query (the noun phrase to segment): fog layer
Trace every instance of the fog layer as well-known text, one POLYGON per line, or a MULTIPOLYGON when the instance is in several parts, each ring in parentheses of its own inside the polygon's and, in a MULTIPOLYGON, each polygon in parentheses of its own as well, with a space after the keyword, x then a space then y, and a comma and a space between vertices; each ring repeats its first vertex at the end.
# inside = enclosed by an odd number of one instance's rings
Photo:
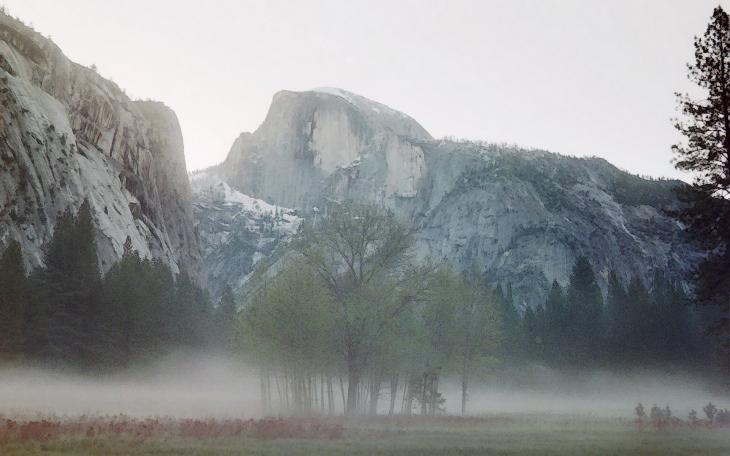
MULTIPOLYGON (((150 368, 113 375, 95 376, 65 373, 37 368, 5 368, 0 371, 0 414, 7 417, 24 418, 53 415, 62 416, 123 414, 136 417, 167 416, 182 418, 199 418, 258 417, 262 415, 259 398, 258 370, 244 365, 241 361, 222 356, 202 355, 175 355, 150 368)), ((586 373, 568 376, 546 369, 531 369, 514 374, 512 382, 499 381, 485 377, 472 380, 468 405, 469 415, 494 414, 573 414, 631 418, 635 404, 670 406, 676 416, 685 417, 691 408, 700 411, 703 405, 711 401, 721 408, 730 406, 730 397, 711 385, 686 376, 663 374, 620 375, 603 372, 586 373)), ((460 410, 460 393, 456 382, 445 382, 441 389, 446 400, 444 405, 447 413, 458 414, 460 410)), ((387 385, 383 386, 381 397, 381 411, 389 400, 387 385)))

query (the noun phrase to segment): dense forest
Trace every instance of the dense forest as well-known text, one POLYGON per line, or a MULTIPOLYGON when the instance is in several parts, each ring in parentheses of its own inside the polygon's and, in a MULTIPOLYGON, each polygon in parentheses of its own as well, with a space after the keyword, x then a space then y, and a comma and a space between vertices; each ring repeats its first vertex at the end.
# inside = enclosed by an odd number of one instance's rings
POLYGON ((375 413, 387 387, 388 412, 436 414, 444 403, 438 384, 446 379, 460 382, 463 414, 467 409, 469 384, 485 382, 503 367, 539 363, 566 370, 603 367, 688 366, 707 353, 701 345, 703 337, 686 293, 658 270, 648 285, 636 277, 624 284, 612 273, 607 296, 603 296, 590 263, 583 256, 576 261, 569 283, 564 287, 554 281, 543 306, 521 309, 513 302, 510 284, 491 284, 476 270, 459 273, 445 264, 416 263, 411 254, 413 240, 407 229, 385 208, 354 204, 333 205, 327 217, 304 226, 269 272, 257 278, 255 291, 238 301, 229 288, 215 305, 186 273, 176 275, 159 260, 142 259, 127 241, 123 258, 102 276, 99 270, 89 205, 83 204, 77 214, 64 213, 46 250, 45 267, 26 275, 19 245, 11 242, 0 258, 0 346, 6 358, 26 358, 87 370, 102 368, 118 369, 181 349, 220 349, 242 354, 261 368, 262 399, 267 408, 308 413, 343 409, 350 413, 375 413))
POLYGON ((4 356, 11 359, 21 357, 88 370, 103 368, 120 368, 136 361, 151 360, 174 349, 199 347, 213 343, 224 343, 220 339, 230 332, 227 328, 235 318, 230 292, 215 309, 205 293, 184 273, 176 275, 161 260, 141 258, 132 248, 128 237, 123 258, 104 275, 100 273, 94 237, 95 230, 88 203, 84 203, 76 214, 67 211, 58 218, 53 237, 46 248, 45 266, 27 275, 24 269, 21 249, 17 242, 10 242, 0 257, 0 348, 4 356))
POLYGON ((143 258, 126 243, 123 258, 104 274, 99 271, 91 214, 85 202, 77 214, 63 213, 46 251, 45 266, 26 275, 19 244, 10 242, 0 259, 0 348, 5 358, 36 360, 82 370, 117 369, 158 358, 176 349, 223 350, 240 355, 260 368, 263 405, 268 409, 308 413, 321 412, 376 413, 384 407, 378 400, 389 396, 388 413, 438 414, 444 402, 439 384, 451 379, 461 385, 461 411, 466 414, 470 383, 484 383, 507 367, 540 364, 563 370, 582 370, 594 368, 691 367, 709 355, 704 334, 686 293, 657 270, 650 284, 635 277, 625 284, 612 272, 606 297, 602 293, 591 265, 584 256, 577 259, 568 285, 553 283, 544 305, 522 309, 513 302, 510 284, 490 284, 477 269, 459 272, 444 264, 416 262, 412 255, 413 238, 393 214, 383 208, 352 203, 332 205, 327 216, 304 225, 274 264, 265 264, 249 288, 255 290, 238 299, 229 288, 217 304, 184 273, 175 275, 162 261, 143 258))

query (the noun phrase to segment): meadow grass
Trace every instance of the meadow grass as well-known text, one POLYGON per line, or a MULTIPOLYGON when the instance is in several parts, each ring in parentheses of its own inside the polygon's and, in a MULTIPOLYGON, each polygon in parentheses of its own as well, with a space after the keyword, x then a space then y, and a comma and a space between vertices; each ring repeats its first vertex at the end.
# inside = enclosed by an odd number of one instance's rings
MULTIPOLYGON (((264 439, 247 437, 195 438, 170 435, 148 436, 143 439, 111 435, 58 437, 47 441, 20 440, 8 441, 0 445, 0 454, 15 455, 125 455, 132 454, 155 455, 327 455, 353 454, 358 455, 556 455, 730 455, 730 434, 727 429, 695 429, 686 427, 663 430, 646 429, 640 432, 630 420, 574 416, 508 416, 504 415, 462 419, 444 417, 427 419, 415 418, 381 418, 342 421, 345 430, 340 438, 292 438, 264 439)), ((324 419, 326 423, 334 423, 334 419, 324 419)))

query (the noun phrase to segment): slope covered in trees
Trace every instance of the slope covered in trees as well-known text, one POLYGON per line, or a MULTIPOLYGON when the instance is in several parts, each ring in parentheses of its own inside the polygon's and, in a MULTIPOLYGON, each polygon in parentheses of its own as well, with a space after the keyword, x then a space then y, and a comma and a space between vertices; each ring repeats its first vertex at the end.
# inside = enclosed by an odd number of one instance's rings
MULTIPOLYGON (((130 240, 126 242, 124 256, 103 277, 100 272, 95 243, 93 222, 89 205, 85 202, 76 215, 68 211, 60 216, 50 243, 46 246, 45 265, 26 277, 19 243, 10 243, 0 258, 0 308, 2 331, 0 335, 0 349, 5 356, 16 358, 21 357, 87 369, 102 367, 119 368, 136 361, 149 360, 175 349, 200 347, 215 340, 215 335, 223 334, 217 326, 224 327, 219 314, 224 310, 230 314, 230 302, 215 311, 203 290, 184 274, 175 277, 166 263, 159 259, 145 259, 132 249, 130 240)), ((224 323, 230 326, 230 317, 224 323)))

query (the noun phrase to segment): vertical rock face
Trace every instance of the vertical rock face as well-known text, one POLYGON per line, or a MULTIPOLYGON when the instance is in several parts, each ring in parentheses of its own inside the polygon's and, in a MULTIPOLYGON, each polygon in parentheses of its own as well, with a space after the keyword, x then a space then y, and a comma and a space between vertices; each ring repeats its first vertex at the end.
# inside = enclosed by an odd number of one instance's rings
POLYGON ((432 138, 415 120, 383 105, 338 89, 326 88, 307 92, 280 92, 275 95, 267 117, 258 130, 252 134, 242 134, 235 142, 226 160, 216 172, 225 180, 246 194, 289 207, 308 207, 316 203, 321 192, 329 184, 328 179, 337 171, 355 166, 363 156, 374 154, 380 157, 378 175, 387 185, 376 190, 391 195, 412 194, 423 173, 423 155, 418 147, 408 142, 407 138, 423 140, 432 138))
POLYGON ((13 18, 0 13, 0 219, 0 243, 6 243, 11 237, 21 242, 28 267, 37 267, 43 263, 42 246, 50 239, 57 215, 66 210, 76 210, 86 198, 90 202, 96 223, 101 267, 107 268, 122 255, 125 238, 130 235, 134 246, 143 256, 163 258, 175 271, 185 270, 197 277, 200 273, 200 257, 197 239, 194 232, 190 190, 186 171, 181 131, 175 113, 161 103, 132 101, 112 82, 101 77, 93 71, 69 61, 55 44, 13 18))
MULTIPOLYGON (((686 278, 699 254, 681 238, 682 227, 663 211, 676 204, 671 190, 680 182, 646 180, 617 169, 604 160, 566 157, 551 153, 475 142, 434 140, 416 121, 387 107, 339 89, 320 89, 309 92, 281 92, 275 96, 266 120, 255 133, 239 136, 223 166, 210 170, 236 190, 276 204, 296 209, 305 217, 314 207, 350 199, 379 204, 391 208, 414 232, 418 256, 446 262, 460 269, 479 269, 493 284, 511 284, 520 305, 529 306, 541 302, 552 280, 566 284, 577 256, 586 255, 595 267, 600 285, 605 288, 609 271, 614 270, 625 280, 635 274, 648 281, 656 268, 667 271, 671 278, 686 278)), ((211 212, 201 211, 197 216, 204 221, 211 212)), ((237 268, 232 264, 229 273, 237 268)))
POLYGON ((296 232, 301 222, 300 218, 290 209, 272 205, 234 190, 230 186, 208 171, 200 171, 191 175, 191 184, 196 197, 194 207, 196 222, 196 230, 199 234, 203 248, 203 256, 208 290, 214 298, 220 296, 226 286, 236 289, 240 289, 253 271, 259 261, 270 257, 278 246, 296 232))

